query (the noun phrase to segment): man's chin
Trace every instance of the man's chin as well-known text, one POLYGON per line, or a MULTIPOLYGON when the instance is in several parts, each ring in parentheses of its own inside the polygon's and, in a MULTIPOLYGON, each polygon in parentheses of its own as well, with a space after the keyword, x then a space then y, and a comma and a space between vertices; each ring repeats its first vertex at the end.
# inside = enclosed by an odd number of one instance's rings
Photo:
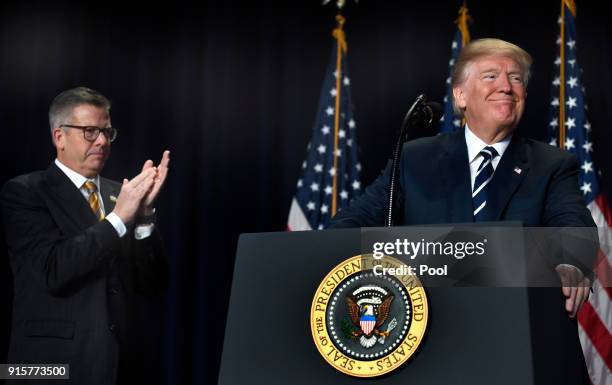
POLYGON ((520 117, 515 113, 510 113, 508 114, 501 114, 495 119, 494 120, 499 127, 510 127, 514 128, 518 123, 520 119, 520 117))
POLYGON ((92 159, 90 160, 92 161, 88 162, 88 166, 87 168, 89 173, 97 175, 101 172, 104 167, 105 163, 105 159, 100 159, 98 160, 92 159))

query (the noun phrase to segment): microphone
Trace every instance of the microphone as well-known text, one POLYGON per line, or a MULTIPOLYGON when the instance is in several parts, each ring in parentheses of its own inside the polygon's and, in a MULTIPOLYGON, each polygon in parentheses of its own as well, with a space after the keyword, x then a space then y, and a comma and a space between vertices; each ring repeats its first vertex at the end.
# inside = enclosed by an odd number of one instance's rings
POLYGON ((407 134, 408 127, 415 128, 427 128, 433 123, 439 121, 443 114, 442 106, 436 102, 427 102, 425 94, 421 94, 416 99, 408 111, 403 121, 401 129, 402 133, 407 134))
POLYGON ((442 105, 436 102, 423 102, 417 106, 413 112, 412 116, 409 118, 410 122, 413 126, 417 126, 422 128, 429 127, 433 123, 439 121, 443 114, 442 105))
POLYGON ((434 102, 427 102, 425 94, 421 94, 417 98, 408 111, 403 120, 399 137, 394 150, 390 174, 388 197, 387 216, 385 220, 385 226, 390 228, 394 223, 395 209, 398 204, 396 201, 396 194, 397 182, 399 175, 399 162, 401 155, 403 145, 409 138, 409 131, 416 129, 424 129, 439 121, 443 114, 442 106, 438 103, 434 102))

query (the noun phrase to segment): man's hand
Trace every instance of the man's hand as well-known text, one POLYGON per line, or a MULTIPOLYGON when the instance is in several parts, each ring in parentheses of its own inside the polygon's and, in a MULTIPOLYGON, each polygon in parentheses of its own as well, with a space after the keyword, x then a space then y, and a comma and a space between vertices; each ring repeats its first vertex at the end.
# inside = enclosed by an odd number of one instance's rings
POLYGON ((148 167, 130 181, 124 178, 122 186, 113 211, 123 222, 125 224, 131 223, 140 209, 143 199, 151 190, 155 182, 157 171, 155 167, 148 167))
MULTIPOLYGON (((152 215, 155 201, 159 193, 165 182, 169 168, 168 169, 170 158, 170 151, 166 150, 163 154, 160 162, 156 170, 156 175, 151 189, 142 201, 141 204, 141 210, 140 215, 147 216, 152 215)), ((143 172, 149 169, 153 168, 153 161, 147 160, 144 164, 142 170, 143 172)))
POLYGON ((574 266, 565 264, 561 264, 555 268, 561 280, 563 294, 567 297, 565 303, 565 308, 571 318, 575 317, 580 308, 588 297, 591 285, 590 280, 584 276, 580 270, 574 266))

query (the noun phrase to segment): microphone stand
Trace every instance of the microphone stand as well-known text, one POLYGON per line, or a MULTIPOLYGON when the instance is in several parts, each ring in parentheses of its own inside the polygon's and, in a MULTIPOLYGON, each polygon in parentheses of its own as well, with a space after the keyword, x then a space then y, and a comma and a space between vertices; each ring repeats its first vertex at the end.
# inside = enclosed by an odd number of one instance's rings
POLYGON ((394 207, 396 204, 396 190, 397 180, 399 176, 399 163, 401 156, 403 145, 408 139, 408 130, 412 125, 412 116, 415 110, 421 104, 426 102, 426 95, 422 94, 417 97, 417 98, 406 114, 401 125, 400 134, 395 147, 393 155, 389 188, 388 201, 388 213, 385 222, 385 227, 391 227, 394 223, 394 207))

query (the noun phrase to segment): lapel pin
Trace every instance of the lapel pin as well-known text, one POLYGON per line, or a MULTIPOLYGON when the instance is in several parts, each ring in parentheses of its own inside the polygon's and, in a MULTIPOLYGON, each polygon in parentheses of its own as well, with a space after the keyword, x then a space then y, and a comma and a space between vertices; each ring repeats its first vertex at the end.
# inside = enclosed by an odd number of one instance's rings
POLYGON ((519 175, 521 174, 522 170, 521 168, 517 167, 515 167, 514 170, 515 173, 519 175))
POLYGON ((115 202, 117 201, 117 197, 113 195, 110 195, 109 198, 111 202, 115 202))

